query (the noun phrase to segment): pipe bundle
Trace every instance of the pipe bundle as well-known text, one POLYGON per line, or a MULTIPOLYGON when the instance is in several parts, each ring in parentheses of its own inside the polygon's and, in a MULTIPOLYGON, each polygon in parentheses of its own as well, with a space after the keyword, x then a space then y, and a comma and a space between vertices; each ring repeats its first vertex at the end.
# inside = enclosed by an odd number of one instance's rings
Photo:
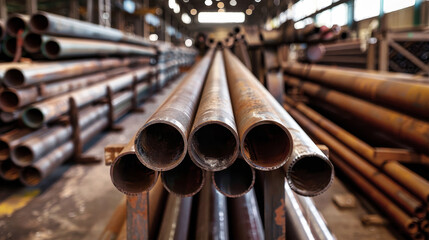
MULTIPOLYGON (((352 116, 357 120, 364 122, 368 132, 381 132, 393 138, 393 142, 410 147, 409 154, 416 162, 427 163, 429 159, 427 155, 429 143, 428 103, 429 89, 428 85, 416 82, 413 76, 388 74, 379 74, 362 71, 355 71, 339 68, 327 68, 315 65, 294 64, 285 67, 285 71, 290 75, 285 75, 285 83, 290 87, 296 88, 310 98, 312 104, 315 98, 320 103, 339 109, 352 116)), ((429 199, 429 182, 425 179, 396 160, 395 153, 390 150, 391 158, 380 158, 379 149, 373 147, 363 140, 355 136, 303 103, 297 102, 286 96, 284 106, 299 124, 316 140, 328 146, 331 152, 334 165, 362 190, 379 208, 383 212, 407 235, 411 238, 419 238, 428 232, 424 227, 428 213, 427 206, 429 199)))
MULTIPOLYGON (((166 43, 150 44, 143 38, 126 34, 115 29, 105 28, 100 26, 46 13, 39 13, 30 17, 23 15, 11 15, 6 24, 6 31, 9 37, 27 37, 37 34, 50 34, 42 37, 41 48, 45 53, 55 40, 58 46, 53 46, 58 55, 49 55, 48 59, 65 58, 74 58, 60 61, 41 61, 0 64, 0 115, 2 124, 12 128, 0 132, 0 176, 9 180, 20 179, 25 185, 36 185, 49 175, 61 164, 72 157, 78 160, 82 146, 103 130, 111 126, 114 121, 131 110, 174 77, 178 75, 180 67, 192 65, 196 52, 192 49, 181 47, 176 47, 166 43), (74 114, 78 117, 75 123, 69 116, 74 114), (101 55, 104 58, 93 58, 101 55)), ((0 37, 3 37, 3 25, 1 24, 0 37)))
POLYGON ((143 179, 136 177, 148 174, 152 176, 161 176, 165 188, 170 192, 183 197, 193 196, 204 188, 207 177, 223 195, 230 197, 239 197, 252 189, 255 179, 255 170, 268 171, 284 168, 287 180, 292 189, 300 195, 313 196, 321 193, 329 187, 333 178, 333 168, 330 162, 282 107, 231 52, 211 49, 187 74, 177 88, 140 129, 124 150, 128 152, 131 148, 133 157, 124 158, 122 153, 114 160, 110 170, 112 182, 123 193, 133 195, 141 192, 144 185, 148 191, 155 181, 156 177, 146 180, 151 182, 142 183, 143 179))

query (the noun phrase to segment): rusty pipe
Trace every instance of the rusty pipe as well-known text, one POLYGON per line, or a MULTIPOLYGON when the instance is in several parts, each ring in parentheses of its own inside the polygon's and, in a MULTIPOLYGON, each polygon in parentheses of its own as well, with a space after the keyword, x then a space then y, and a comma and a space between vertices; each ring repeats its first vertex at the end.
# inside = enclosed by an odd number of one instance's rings
POLYGON ((215 55, 210 69, 207 78, 196 115, 194 121, 192 129, 189 137, 188 152, 195 164, 204 169, 210 171, 218 171, 228 168, 235 160, 239 153, 239 142, 237 130, 235 124, 234 115, 229 94, 224 64, 221 51, 217 51, 215 55))
POLYGON ((20 118, 21 114, 22 111, 20 110, 12 112, 3 112, 5 111, 0 112, 0 120, 4 123, 11 123, 20 118))
POLYGON ((33 86, 33 87, 18 89, 11 88, 7 88, 0 92, 0 109, 6 112, 12 112, 23 106, 27 105, 35 101, 36 101, 39 96, 39 92, 37 87, 33 86))
POLYGON ((322 100, 338 108, 351 113, 353 115, 389 134, 398 137, 419 147, 424 151, 428 151, 429 141, 429 123, 417 119, 401 113, 379 106, 357 98, 308 82, 301 81, 295 78, 286 77, 286 83, 290 86, 299 87, 308 95, 322 100))
POLYGON ((23 46, 26 51, 30 53, 37 53, 41 51, 42 43, 43 43, 43 39, 42 35, 30 32, 26 34, 23 39, 23 46))
POLYGON ((162 223, 157 240, 173 240, 188 239, 189 232, 190 228, 190 224, 192 203, 193 197, 187 197, 183 198, 173 195, 175 194, 169 194, 167 202, 164 213, 162 223))
POLYGON ((78 57, 104 56, 109 55, 130 55, 153 56, 157 54, 155 48, 133 45, 121 43, 116 43, 104 41, 97 40, 81 39, 57 37, 49 37, 43 41, 41 48, 42 54, 49 59, 69 58, 78 57))
POLYGON ((158 235, 165 206, 166 199, 168 194, 167 193, 164 189, 161 178, 158 177, 156 182, 154 186, 149 192, 149 220, 148 218, 149 224, 149 239, 156 239, 157 234, 158 235))
POLYGON ((205 184, 199 195, 197 217, 196 234, 195 238, 203 240, 214 239, 218 239, 229 240, 228 222, 228 218, 227 203, 226 197, 218 192, 214 187, 211 182, 211 177, 209 172, 205 184))
POLYGON ((19 173, 22 168, 13 163, 10 159, 7 159, 3 161, 0 161, 0 177, 1 177, 6 180, 11 181, 19 179, 19 173))
MULTIPOLYGON (((36 103, 25 109, 22 115, 22 119, 25 125, 34 128, 40 127, 45 123, 51 121, 68 112, 70 109, 69 99, 72 98, 74 99, 78 108, 79 108, 94 102, 106 96, 107 96, 107 87, 109 87, 113 93, 115 93, 127 87, 131 87, 134 81, 135 73, 139 70, 134 70, 134 71, 119 75, 102 82, 94 84, 86 88, 70 92, 70 93, 36 103)), ((144 76, 136 81, 141 81, 152 72, 152 68, 149 65, 140 69, 146 71, 148 75, 141 75, 144 76)))
POLYGON ((12 37, 17 37, 18 32, 21 30, 25 31, 27 28, 28 22, 30 18, 30 16, 21 14, 11 14, 13 15, 9 16, 6 22, 6 33, 12 37))
POLYGON ((2 43, 2 52, 7 56, 11 58, 13 58, 15 55, 17 51, 17 39, 13 37, 11 37, 7 35, 3 40, 2 43))
POLYGON ((110 170, 110 174, 113 185, 121 192, 128 195, 134 195, 138 194, 142 192, 148 191, 154 186, 157 181, 159 173, 146 167, 142 164, 141 164, 136 155, 134 148, 134 136, 129 143, 125 147, 112 163, 110 170))
POLYGON ((117 239, 118 236, 124 223, 125 223, 127 206, 126 205, 126 197, 122 197, 121 201, 120 202, 117 206, 109 221, 98 239, 101 240, 113 240, 117 239))
POLYGON ((330 158, 339 169, 346 174, 346 176, 354 182, 374 203, 378 205, 380 210, 386 214, 401 230, 410 235, 412 235, 418 232, 418 228, 417 224, 414 219, 409 216, 403 211, 399 208, 388 198, 356 171, 351 167, 344 162, 334 153, 330 154, 330 158))
POLYGON ((425 217, 426 212, 422 205, 423 204, 406 190, 366 161, 345 146, 340 142, 310 121, 299 112, 285 104, 286 109, 300 125, 304 127, 308 132, 321 142, 329 147, 329 149, 336 153, 354 169, 365 177, 390 197, 409 214, 421 218, 425 217))
POLYGON ((240 145, 241 153, 244 158, 251 166, 260 170, 268 171, 282 167, 290 157, 292 150, 292 138, 288 130, 274 110, 267 101, 253 86, 249 79, 243 76, 249 75, 248 69, 228 50, 224 49, 224 55, 228 84, 230 91, 231 99, 240 140, 240 145))
POLYGON ((429 233, 429 220, 424 220, 420 222, 420 226, 419 226, 422 232, 429 233))
MULTIPOLYGON (((20 174, 20 180, 24 185, 29 186, 34 186, 38 184, 45 178, 49 175, 59 166, 68 159, 73 156, 75 146, 72 140, 69 140, 58 147, 31 165, 23 168, 20 174)), ((84 129, 81 133, 80 139, 83 144, 87 143, 91 139, 100 132, 108 126, 108 122, 107 118, 101 118, 100 120, 84 129)))
POLYGON ((285 96, 285 101, 289 104, 294 106, 296 109, 339 140, 382 170, 422 200, 428 202, 429 202, 429 182, 402 165, 395 161, 389 161, 383 162, 375 160, 375 151, 372 147, 324 117, 304 104, 295 102, 291 99, 285 96))
POLYGON ((308 78, 321 84, 327 85, 334 88, 352 93, 367 99, 392 106, 400 109, 406 112, 417 114, 424 117, 429 117, 429 86, 425 84, 412 83, 393 81, 389 79, 388 75, 380 74, 367 75, 345 70, 341 68, 332 69, 316 65, 307 65, 295 63, 292 65, 288 65, 284 68, 286 72, 302 77, 308 78))
MULTIPOLYGON (((7 160, 10 156, 10 151, 17 145, 26 138, 34 134, 32 130, 24 128, 24 129, 15 128, 15 129, 1 135, 0 138, 0 161, 7 160)), ((38 134, 42 133, 38 130, 38 134)))
POLYGON ((171 94, 170 96, 138 131, 135 141, 135 148, 138 157, 143 164, 151 169, 164 171, 172 169, 181 163, 186 154, 188 136, 192 126, 192 120, 197 110, 198 102, 205 78, 208 71, 213 53, 213 49, 205 55, 206 56, 188 72, 182 81, 171 94))
POLYGON ((228 201, 229 210, 231 211, 229 215, 230 219, 230 226, 231 238, 239 240, 261 240, 265 239, 265 236, 261 218, 254 190, 253 189, 244 195, 238 198, 229 198, 228 201))
POLYGON ((248 192, 253 188, 255 181, 255 170, 247 164, 247 162, 240 158, 239 158, 230 166, 226 169, 212 173, 212 180, 213 184, 219 192, 228 197, 234 198, 242 196, 248 192))
POLYGON ((3 83, 9 87, 20 87, 42 83, 81 75, 118 67, 123 65, 123 61, 116 58, 106 58, 104 59, 70 60, 58 62, 48 62, 28 64, 21 64, 10 67, 4 74, 3 83))
POLYGON ((181 197, 186 197, 193 196, 199 192, 203 187, 206 176, 206 172, 194 164, 188 155, 186 155, 183 161, 179 165, 174 168, 170 170, 161 172, 161 176, 163 183, 164 187, 168 192, 172 193, 181 197))
POLYGON ((0 41, 3 40, 4 36, 5 38, 6 33, 6 29, 3 21, 0 20, 0 41))

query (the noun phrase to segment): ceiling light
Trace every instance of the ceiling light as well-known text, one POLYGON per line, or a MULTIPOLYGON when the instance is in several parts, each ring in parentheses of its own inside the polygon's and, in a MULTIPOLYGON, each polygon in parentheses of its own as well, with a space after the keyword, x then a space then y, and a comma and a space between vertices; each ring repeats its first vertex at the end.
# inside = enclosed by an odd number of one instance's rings
POLYGON ((183 0, 183 2, 188 3, 190 1, 188 0, 183 0))
POLYGON ((156 34, 150 34, 149 36, 149 40, 152 41, 157 41, 158 39, 158 35, 156 34))
POLYGON ((236 6, 237 4, 236 0, 231 0, 230 3, 231 6, 236 6))
POLYGON ((175 0, 168 0, 168 4, 169 8, 173 9, 176 4, 175 0))
POLYGON ((222 9, 218 9, 218 12, 225 12, 225 9, 221 8, 222 9))
POLYGON ((187 47, 191 47, 193 43, 191 39, 190 40, 189 38, 185 40, 185 46, 187 47))
POLYGON ((224 8, 224 3, 223 2, 219 2, 217 5, 218 8, 224 8))
POLYGON ((205 0, 205 2, 204 2, 206 6, 211 6, 212 5, 212 1, 210 0, 205 0))
POLYGON ((197 14, 197 10, 195 9, 191 9, 190 11, 191 15, 196 15, 197 14))
POLYGON ((248 9, 245 11, 247 15, 250 15, 254 12, 250 9, 248 9))
POLYGON ((187 13, 183 13, 181 16, 181 18, 182 22, 186 24, 190 24, 191 23, 191 19, 189 15, 187 13))
POLYGON ((255 2, 259 3, 261 0, 255 0, 255 2))
POLYGON ((177 4, 176 4, 173 9, 174 13, 179 13, 180 11, 180 6, 177 4))
POLYGON ((201 23, 243 23, 245 20, 245 14, 242 12, 200 12, 198 15, 198 21, 201 23))

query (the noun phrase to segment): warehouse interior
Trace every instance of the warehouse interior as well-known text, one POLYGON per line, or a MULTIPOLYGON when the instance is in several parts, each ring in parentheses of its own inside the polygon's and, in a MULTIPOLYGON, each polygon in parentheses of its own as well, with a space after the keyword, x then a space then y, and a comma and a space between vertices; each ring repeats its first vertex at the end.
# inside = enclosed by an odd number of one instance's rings
POLYGON ((237 240, 286 239, 290 240, 395 239, 429 240, 429 0, 57 0, 0 0, 0 240, 60 240, 226 239, 237 240))

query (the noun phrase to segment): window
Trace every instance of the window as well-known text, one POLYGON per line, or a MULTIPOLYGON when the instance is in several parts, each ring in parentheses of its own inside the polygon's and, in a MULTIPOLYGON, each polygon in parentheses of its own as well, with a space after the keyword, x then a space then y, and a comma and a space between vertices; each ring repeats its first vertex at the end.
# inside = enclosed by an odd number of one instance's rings
POLYGON ((387 13, 395 11, 412 6, 415 4, 415 0, 384 0, 384 4, 383 9, 385 13, 387 13))
POLYGON ((323 8, 327 7, 332 4, 332 0, 317 0, 317 10, 323 9, 323 8))
POLYGON ((293 19, 296 21, 299 20, 316 12, 316 4, 317 6, 316 0, 300 0, 300 1, 294 4, 292 8, 294 15, 293 19))
POLYGON ((301 29, 305 27, 307 25, 313 23, 313 19, 311 18, 307 18, 303 20, 295 23, 294 25, 295 29, 301 29))
POLYGON ((343 26, 347 24, 348 20, 348 5, 347 3, 343 3, 333 8, 331 14, 332 24, 336 24, 340 26, 343 26))
MULTIPOLYGON (((380 12, 380 0, 354 0, 354 21, 358 21, 373 17, 378 16, 380 12)), ((403 0, 399 0, 397 1, 401 1, 403 0)))
POLYGON ((328 9, 316 15, 316 21, 317 25, 321 26, 325 26, 330 27, 332 26, 331 15, 331 11, 332 10, 328 9))

